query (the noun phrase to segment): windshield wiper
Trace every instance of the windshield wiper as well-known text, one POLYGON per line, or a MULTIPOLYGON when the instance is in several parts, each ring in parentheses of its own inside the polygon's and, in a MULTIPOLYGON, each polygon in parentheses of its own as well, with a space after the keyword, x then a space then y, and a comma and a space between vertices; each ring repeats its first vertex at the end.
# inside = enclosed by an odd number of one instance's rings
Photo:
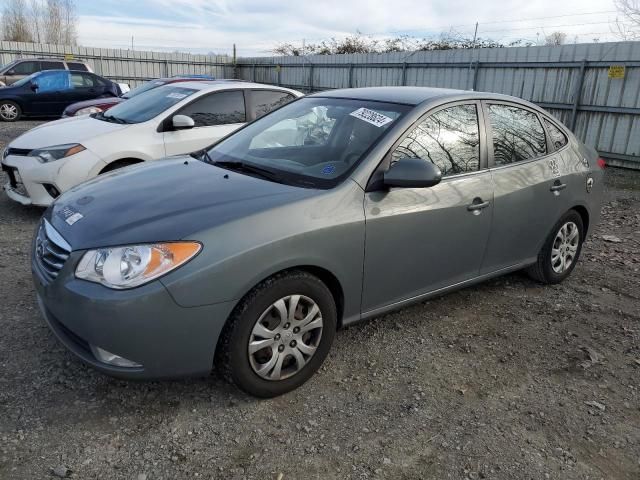
POLYGON ((205 151, 204 157, 214 165, 227 169, 240 172, 243 172, 256 175, 271 181, 282 183, 282 179, 274 172, 270 170, 240 161, 214 161, 212 162, 207 152, 205 151))
POLYGON ((202 150, 201 150, 190 153, 189 155, 194 158, 199 160, 204 161, 207 163, 213 164, 214 162, 211 158, 206 149, 202 150))
POLYGON ((129 122, 121 118, 110 115, 105 115, 104 112, 98 112, 100 113, 96 113, 94 118, 112 123, 123 124, 128 124, 129 122))

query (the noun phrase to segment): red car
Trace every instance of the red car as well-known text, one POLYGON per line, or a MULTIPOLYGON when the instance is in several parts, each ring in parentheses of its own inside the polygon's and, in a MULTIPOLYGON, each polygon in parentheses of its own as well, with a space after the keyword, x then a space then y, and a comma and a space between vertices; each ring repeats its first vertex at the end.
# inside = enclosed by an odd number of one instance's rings
POLYGON ((215 78, 207 75, 196 75, 190 76, 187 75, 183 76, 178 76, 167 78, 161 78, 149 81, 138 87, 125 93, 118 97, 112 97, 100 98, 74 103, 68 106, 62 114, 62 118, 97 113, 105 111, 118 104, 139 94, 166 84, 189 81, 208 81, 215 80, 215 78))

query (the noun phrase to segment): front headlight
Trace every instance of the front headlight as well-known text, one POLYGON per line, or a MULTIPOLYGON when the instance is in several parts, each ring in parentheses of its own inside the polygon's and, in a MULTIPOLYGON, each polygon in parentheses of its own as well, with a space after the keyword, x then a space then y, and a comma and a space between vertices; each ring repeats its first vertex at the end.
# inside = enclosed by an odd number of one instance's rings
POLYGON ((86 107, 79 110, 73 115, 76 116, 87 115, 91 114, 98 113, 105 111, 101 108, 96 106, 92 106, 90 107, 86 107))
POLYGON ((64 144, 66 145, 61 145, 32 150, 27 156, 35 157, 42 163, 47 163, 71 156, 86 150, 86 149, 82 144, 64 144))
POLYGON ((136 287, 151 281, 181 266, 198 254, 202 247, 200 243, 194 242, 169 242, 162 243, 105 248, 87 251, 78 264, 75 274, 77 278, 101 284, 107 287, 115 289, 126 289, 136 287))

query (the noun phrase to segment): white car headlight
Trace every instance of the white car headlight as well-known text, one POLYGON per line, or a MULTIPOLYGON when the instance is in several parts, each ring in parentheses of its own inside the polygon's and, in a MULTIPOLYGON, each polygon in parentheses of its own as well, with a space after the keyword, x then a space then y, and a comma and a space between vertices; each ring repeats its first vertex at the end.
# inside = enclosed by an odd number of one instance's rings
POLYGON ((102 108, 95 106, 89 106, 91 107, 86 107, 81 109, 76 112, 73 116, 77 116, 86 115, 103 112, 104 111, 102 108))
POLYGON ((28 155, 28 156, 37 158, 41 163, 46 163, 72 156, 87 149, 81 144, 66 144, 64 145, 60 145, 37 149, 32 150, 28 155))
POLYGON ((162 243, 105 248, 87 251, 83 256, 78 265, 75 273, 76 278, 98 283, 113 289, 126 289, 136 287, 151 281, 175 269, 187 262, 200 252, 202 245, 197 242, 168 242, 162 243))

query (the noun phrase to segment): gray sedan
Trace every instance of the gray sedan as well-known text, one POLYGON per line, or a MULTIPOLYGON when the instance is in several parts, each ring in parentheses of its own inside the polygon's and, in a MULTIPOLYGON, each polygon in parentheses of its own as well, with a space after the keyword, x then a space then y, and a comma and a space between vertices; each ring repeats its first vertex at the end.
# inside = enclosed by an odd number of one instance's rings
POLYGON ((338 328, 512 271, 524 269, 538 281, 552 285, 566 279, 576 266, 584 239, 599 218, 604 162, 556 119, 534 105, 510 96, 429 88, 387 87, 330 91, 299 99, 248 125, 205 151, 121 170, 66 192, 46 211, 34 241, 32 270, 40 306, 51 329, 72 352, 99 370, 122 378, 157 378, 207 374, 215 365, 244 391, 264 398, 293 390, 311 377, 325 359, 338 328))

